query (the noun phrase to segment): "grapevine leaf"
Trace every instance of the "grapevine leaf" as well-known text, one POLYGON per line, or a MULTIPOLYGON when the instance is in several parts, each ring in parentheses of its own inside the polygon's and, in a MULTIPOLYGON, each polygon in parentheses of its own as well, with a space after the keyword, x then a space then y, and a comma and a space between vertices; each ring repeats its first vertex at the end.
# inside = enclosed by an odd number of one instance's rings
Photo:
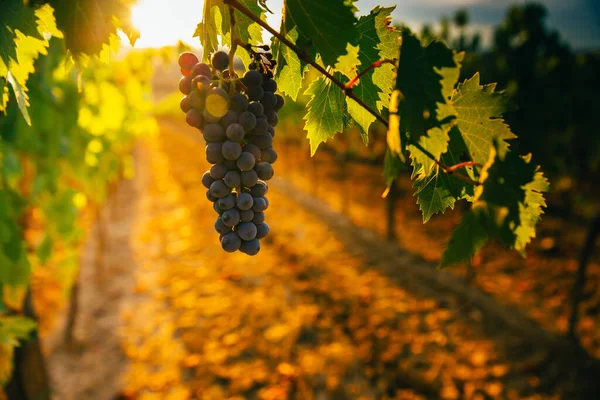
POLYGON ((488 239, 488 233, 486 227, 485 218, 480 209, 476 209, 464 215, 458 226, 454 229, 446 248, 442 256, 440 267, 446 267, 472 258, 479 249, 485 244, 488 239))
POLYGON ((516 238, 515 249, 523 254, 525 250, 526 245, 530 243, 531 239, 535 237, 535 226, 540 219, 543 212, 542 208, 547 206, 542 193, 549 191, 549 183, 542 173, 538 171, 535 175, 533 180, 524 186, 525 194, 525 200, 523 204, 519 204, 519 209, 521 224, 515 231, 516 238))
POLYGON ((32 331, 36 329, 36 323, 32 320, 28 318, 19 316, 0 316, 0 343, 16 346, 19 340, 27 339, 32 331))
POLYGON ((492 151, 494 140, 498 140, 500 156, 506 153, 509 145, 505 140, 517 138, 501 117, 502 113, 506 111, 508 98, 501 93, 495 91, 495 84, 480 86, 480 78, 478 72, 470 79, 459 85, 453 94, 451 100, 452 105, 456 112, 456 122, 472 160, 482 165, 487 162, 492 151))
POLYGON ((453 209, 456 202, 461 196, 464 184, 455 177, 440 170, 440 166, 436 166, 429 175, 415 181, 414 186, 416 190, 417 202, 423 214, 423 222, 425 223, 435 214, 443 211, 449 207, 453 209))
POLYGON ((349 97, 346 97, 347 110, 350 115, 358 125, 360 130, 361 137, 365 145, 367 145, 369 141, 368 135, 369 129, 371 125, 376 119, 372 114, 367 111, 360 105, 355 101, 349 97))
MULTIPOLYGON (((6 69, 6 66, 10 64, 10 59, 17 60, 16 49, 16 45, 14 41, 14 34, 5 26, 0 24, 0 70, 6 69)), ((3 77, 6 74, 1 74, 3 77)))
POLYGON ((219 46, 219 43, 217 34, 220 30, 220 21, 222 17, 219 7, 213 5, 213 0, 206 0, 204 4, 203 15, 202 21, 198 24, 193 37, 198 37, 203 48, 202 57, 202 61, 206 62, 209 61, 210 54, 217 50, 219 46))
MULTIPOLYGON (((308 64, 299 58, 299 56, 292 50, 274 37, 272 48, 277 64, 274 76, 278 84, 279 90, 287 95, 294 101, 296 101, 298 94, 302 87, 302 82, 305 74, 308 69, 308 64)), ((281 27, 281 33, 289 40, 296 45, 300 46, 302 42, 306 42, 308 40, 299 37, 298 29, 295 26, 288 30, 285 21, 282 20, 281 27)))
POLYGON ((354 78, 357 73, 358 66, 360 65, 359 56, 359 46, 354 46, 348 43, 346 48, 347 52, 346 54, 339 57, 337 62, 334 68, 350 79, 354 78))
POLYGON ((325 65, 332 66, 336 64, 338 57, 346 53, 346 43, 356 44, 358 39, 358 33, 355 27, 356 19, 352 3, 346 0, 329 0, 325 3, 321 0, 285 0, 285 21, 291 21, 297 28, 300 35, 311 39, 314 46, 321 57, 325 65))
MULTIPOLYGON (((254 45, 262 43, 262 28, 244 14, 235 9, 236 27, 236 35, 242 42, 254 45)), ((231 43, 231 32, 229 8, 224 4, 219 5, 221 17, 221 29, 219 32, 222 36, 222 44, 231 43)), ((254 14, 264 21, 265 18, 263 8, 258 4, 257 0, 240 0, 240 2, 254 14)), ((241 48, 239 53, 236 53, 242 60, 245 65, 249 64, 251 60, 251 55, 245 49, 241 48)))
POLYGON ((28 125, 31 126, 31 119, 28 112, 27 108, 29 104, 28 101, 28 97, 23 86, 19 83, 17 79, 16 80, 10 72, 9 72, 7 76, 7 80, 11 85, 19 108, 28 125))
POLYGON ((0 27, 10 27, 12 31, 18 30, 25 35, 42 39, 42 37, 38 31, 38 27, 35 12, 33 8, 26 6, 22 0, 6 0, 2 2, 2 14, 0 17, 0 27))
POLYGON ((129 21, 129 6, 130 0, 50 0, 49 2, 55 10, 56 25, 64 33, 66 46, 74 55, 87 54, 97 54, 101 52, 104 44, 108 43, 111 34, 115 34, 120 21, 124 22, 129 21))
MULTIPOLYGON (((337 132, 342 132, 344 128, 345 98, 343 91, 329 80, 324 77, 319 77, 310 85, 305 94, 312 96, 307 105, 308 111, 304 118, 305 122, 305 128, 310 144, 311 152, 311 156, 314 155, 320 143, 324 142, 328 139, 334 137, 337 132)), ((341 74, 336 72, 337 77, 341 79, 341 74)))

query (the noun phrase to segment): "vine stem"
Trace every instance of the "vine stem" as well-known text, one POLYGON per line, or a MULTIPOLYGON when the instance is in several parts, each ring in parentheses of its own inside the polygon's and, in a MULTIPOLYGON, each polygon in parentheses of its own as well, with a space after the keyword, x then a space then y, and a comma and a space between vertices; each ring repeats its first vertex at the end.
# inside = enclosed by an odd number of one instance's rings
POLYGON ((394 61, 389 59, 383 59, 385 60, 380 60, 375 62, 363 70, 355 76, 352 80, 345 84, 345 89, 351 88, 356 84, 361 77, 371 70, 379 67, 384 64, 388 63, 393 65, 395 66, 396 65, 394 61))
MULTIPOLYGON (((230 7, 234 7, 251 20, 266 30, 297 54, 300 59, 313 67, 326 77, 343 91, 345 95, 355 101, 364 109, 372 115, 386 127, 389 128, 389 124, 387 120, 366 104, 358 97, 354 94, 351 87, 348 87, 323 67, 311 59, 306 52, 294 44, 264 21, 262 20, 238 0, 222 0, 230 7)), ((460 179, 474 185, 480 185, 480 182, 474 180, 455 171, 458 169, 469 165, 449 167, 438 160, 418 143, 413 143, 411 140, 411 143, 439 166, 441 167, 443 171, 460 179)), ((365 71, 361 72, 361 75, 368 72, 369 68, 365 71)), ((375 69, 378 65, 369 67, 375 69)))
POLYGON ((231 45, 230 50, 228 55, 229 57, 229 78, 233 79, 236 75, 234 64, 234 56, 237 48, 237 44, 236 25, 235 11, 232 5, 229 5, 228 8, 230 16, 230 27, 231 45))

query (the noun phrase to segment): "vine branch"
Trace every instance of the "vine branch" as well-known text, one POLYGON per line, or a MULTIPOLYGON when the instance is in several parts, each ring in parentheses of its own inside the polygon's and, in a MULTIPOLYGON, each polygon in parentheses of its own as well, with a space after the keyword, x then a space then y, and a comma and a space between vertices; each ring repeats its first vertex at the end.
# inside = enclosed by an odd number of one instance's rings
POLYGON ((230 4, 228 7, 230 18, 230 29, 231 45, 230 50, 228 55, 229 57, 229 77, 233 79, 236 75, 234 64, 234 57, 237 46, 236 24, 235 11, 233 7, 230 4))
POLYGON ((384 64, 388 63, 394 65, 395 65, 395 61, 388 59, 383 59, 385 60, 380 60, 375 62, 363 70, 355 76, 352 80, 345 84, 345 88, 347 89, 352 88, 361 77, 365 74, 371 70, 379 67, 384 64))
MULTIPOLYGON (((231 7, 235 8, 247 17, 270 33, 297 54, 300 59, 313 67, 326 77, 343 91, 345 95, 356 102, 385 126, 389 129, 389 124, 387 120, 376 111, 374 110, 353 93, 352 88, 347 86, 328 71, 309 57, 306 51, 301 49, 264 21, 262 20, 238 0, 224 0, 224 3, 231 7)), ((480 183, 462 174, 456 173, 456 170, 469 165, 455 166, 449 167, 438 160, 418 143, 410 143, 422 152, 439 166, 441 167, 444 172, 469 183, 475 185, 479 185, 480 183)), ((358 75, 363 76, 370 69, 378 67, 377 62, 358 75)), ((381 64, 392 60, 381 60, 381 64)))

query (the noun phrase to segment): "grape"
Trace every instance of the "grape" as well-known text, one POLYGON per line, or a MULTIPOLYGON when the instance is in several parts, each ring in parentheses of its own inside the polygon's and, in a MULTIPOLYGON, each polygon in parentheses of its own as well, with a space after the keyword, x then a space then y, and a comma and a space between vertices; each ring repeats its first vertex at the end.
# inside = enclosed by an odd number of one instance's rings
POLYGON ((217 51, 212 55, 211 62, 212 66, 216 69, 220 71, 226 70, 229 65, 229 58, 228 54, 222 51, 217 51))
POLYGON ((253 206, 253 197, 248 193, 242 193, 238 195, 236 202, 237 208, 240 210, 248 210, 252 208, 253 206))
POLYGON ((275 94, 277 101, 276 105, 273 107, 274 111, 278 112, 283 106, 285 102, 283 97, 281 95, 277 94, 275 94))
POLYGON ((225 185, 225 183, 221 180, 216 180, 216 181, 212 183, 209 190, 212 195, 217 198, 221 198, 227 196, 231 191, 231 189, 225 185))
POLYGON ((241 243, 241 245, 240 250, 246 254, 251 255, 257 255, 260 250, 260 244, 259 240, 255 238, 250 241, 245 241, 241 243))
POLYGON ((247 110, 249 106, 249 103, 247 97, 241 93, 235 93, 230 99, 230 109, 237 112, 243 112, 247 110))
POLYGON ((203 111, 205 106, 206 99, 205 95, 202 94, 197 91, 192 91, 188 96, 188 102, 192 108, 194 108, 200 111, 203 111))
POLYGON ((228 187, 233 188, 239 187, 241 183, 241 176, 239 172, 237 171, 230 171, 225 174, 225 175, 223 179, 224 182, 228 187))
POLYGON ((203 75, 199 75, 194 77, 191 82, 191 86, 192 90, 196 90, 197 91, 201 94, 203 94, 207 93, 210 87, 211 79, 203 75))
POLYGON ((235 170, 237 170, 237 167, 236 160, 225 160, 224 163, 228 168, 230 171, 235 170))
POLYGON ((236 204, 236 197, 233 195, 228 195, 228 196, 221 198, 217 201, 219 208, 225 211, 234 208, 236 204))
POLYGON ((271 179, 273 177, 274 171, 272 165, 266 162, 260 162, 255 165, 255 170, 259 178, 264 181, 271 179))
POLYGON ((220 217, 216 219, 215 226, 215 230, 220 234, 224 235, 230 232, 231 232, 231 227, 226 226, 223 222, 221 218, 220 217))
POLYGON ((265 216, 264 212, 254 212, 254 216, 252 220, 252 222, 256 224, 260 224, 264 222, 265 218, 265 216))
POLYGON ((255 186, 251 188, 250 192, 253 197, 262 197, 266 195, 268 191, 268 187, 266 183, 264 181, 260 180, 259 180, 255 186))
POLYGON ((249 86, 247 90, 247 94, 249 99, 252 101, 260 101, 264 95, 264 91, 262 87, 260 86, 249 86))
POLYGON ((204 108, 202 114, 204 118, 205 122, 210 123, 218 123, 220 119, 221 118, 216 117, 209 112, 206 108, 204 108))
POLYGON ((210 176, 210 172, 208 171, 207 171, 203 174, 202 179, 202 183, 207 189, 211 187, 210 186, 215 180, 210 176))
POLYGON ((190 52, 185 52, 180 54, 178 59, 178 63, 181 69, 182 74, 185 75, 189 75, 192 69, 197 62, 198 64, 198 60, 197 56, 190 52))
POLYGON ((274 110, 270 110, 266 112, 265 113, 266 117, 269 124, 274 127, 278 124, 278 114, 274 110))
POLYGON ((249 241, 255 238, 257 233, 257 228, 255 224, 251 222, 242 222, 236 226, 236 231, 239 236, 242 240, 249 241))
POLYGON ((271 164, 272 164, 277 160, 278 156, 275 150, 271 147, 266 149, 262 150, 261 155, 261 161, 267 162, 271 164))
POLYGON ((239 117, 239 113, 235 111, 230 110, 221 118, 220 123, 224 128, 226 128, 230 125, 234 123, 237 123, 239 117))
POLYGON ((269 134, 273 137, 275 136, 275 131, 273 127, 274 126, 269 125, 268 126, 267 130, 269 134))
POLYGON ((240 215, 239 211, 235 208, 231 209, 223 212, 224 213, 220 216, 223 222, 226 226, 233 227, 239 223, 240 219, 240 215))
POLYGON ((244 147, 243 152, 251 153, 254 156, 255 160, 261 159, 260 158, 262 153, 261 152, 261 151, 256 145, 252 144, 248 144, 244 147))
POLYGON ((237 166, 240 170, 241 171, 247 171, 251 170, 254 166, 256 161, 255 158, 252 153, 248 152, 242 152, 237 160, 237 166))
POLYGON ((254 87, 262 85, 263 81, 263 78, 261 73, 257 71, 254 71, 250 70, 245 73, 243 79, 242 77, 242 82, 248 87, 250 87, 254 86, 254 87))
POLYGON ((239 236, 236 232, 230 232, 223 236, 221 240, 221 244, 223 249, 228 252, 234 252, 240 249, 242 242, 239 236))
POLYGON ((252 113, 257 117, 263 116, 264 112, 264 106, 260 103, 262 102, 255 102, 257 101, 250 103, 248 107, 248 111, 252 113))
POLYGON ((189 97, 184 95, 180 101, 180 109, 185 113, 186 113, 193 108, 189 101, 189 97))
POLYGON ((186 120, 187 124, 193 127, 197 128, 201 128, 204 122, 204 119, 202 113, 196 109, 190 109, 186 114, 186 120))
POLYGON ((213 209, 220 215, 225 211, 223 210, 218 206, 217 202, 214 202, 213 205, 213 209))
POLYGON ((268 132, 268 128, 269 126, 267 120, 263 117, 259 117, 258 119, 257 117, 257 122, 255 127, 251 133, 255 136, 259 136, 264 135, 268 132))
POLYGON ((231 141, 240 142, 243 140, 245 134, 244 127, 241 125, 237 123, 233 123, 227 127, 226 131, 226 135, 231 141))
POLYGON ((254 197, 253 199, 253 203, 252 210, 255 212, 261 212, 265 211, 267 207, 267 203, 265 198, 263 197, 254 197))
POLYGON ((277 91, 277 84, 275 80, 270 79, 263 83, 263 89, 266 91, 271 92, 273 93, 277 91))
POLYGON ((265 149, 272 147, 273 142, 273 138, 271 135, 267 134, 262 134, 264 135, 256 136, 252 136, 251 139, 252 143, 254 144, 262 150, 265 149))
POLYGON ((219 88, 213 88, 208 92, 206 99, 206 110, 213 116, 217 118, 221 118, 227 113, 228 109, 228 103, 229 99, 227 93, 223 89, 219 88))
POLYGON ((222 163, 215 163, 210 169, 210 175, 213 179, 217 180, 222 179, 228 171, 228 168, 222 163))
POLYGON ((264 107, 265 110, 272 110, 277 103, 277 99, 275 95, 271 92, 269 91, 265 91, 263 97, 261 101, 261 103, 264 107))
POLYGON ((265 211, 267 208, 268 210, 269 205, 269 201, 267 197, 263 197, 263 198, 266 203, 265 211))
POLYGON ((226 137, 224 128, 220 124, 211 123, 204 125, 204 137, 207 142, 220 142, 224 141, 226 137))
POLYGON ((183 76, 179 81, 179 91, 184 94, 189 94, 192 88, 192 80, 193 79, 188 76, 183 76))
POLYGON ((270 230, 269 225, 265 223, 261 223, 254 226, 256 226, 256 239, 261 239, 267 236, 270 230))
POLYGON ((214 202, 218 200, 218 196, 217 198, 213 193, 211 193, 210 189, 206 191, 206 196, 209 201, 214 202))
POLYGON ((256 184, 258 180, 258 176, 255 170, 253 169, 248 171, 243 171, 241 174, 241 179, 243 186, 251 188, 252 187, 256 184))
POLYGON ((240 211, 240 218, 241 222, 251 222, 254 217, 254 211, 251 209, 247 210, 244 210, 240 211))
POLYGON ((256 125, 256 119, 255 115, 250 112, 246 111, 246 112, 241 113, 239 118, 238 120, 239 124, 243 127, 246 132, 248 132, 253 129, 256 125))
POLYGON ((195 77, 196 76, 204 76, 209 78, 212 76, 212 72, 210 66, 204 63, 196 63, 193 67, 191 71, 191 75, 195 77))
POLYGON ((206 147, 206 158, 209 163, 214 164, 220 162, 224 160, 222 153, 222 143, 218 142, 216 143, 208 143, 206 147))
POLYGON ((230 160, 237 160, 241 153, 242 149, 240 144, 236 142, 231 141, 227 141, 223 143, 222 148, 222 155, 225 159, 230 160))

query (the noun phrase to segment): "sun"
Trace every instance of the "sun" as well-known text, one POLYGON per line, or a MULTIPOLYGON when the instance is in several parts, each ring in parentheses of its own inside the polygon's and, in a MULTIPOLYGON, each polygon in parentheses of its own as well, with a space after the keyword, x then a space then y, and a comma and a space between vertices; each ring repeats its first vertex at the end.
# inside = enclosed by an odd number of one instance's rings
POLYGON ((140 31, 140 38, 136 43, 136 47, 160 47, 176 44, 179 40, 189 43, 193 43, 197 40, 192 37, 197 25, 201 21, 203 8, 203 0, 140 0, 131 8, 131 19, 133 24, 140 31))

